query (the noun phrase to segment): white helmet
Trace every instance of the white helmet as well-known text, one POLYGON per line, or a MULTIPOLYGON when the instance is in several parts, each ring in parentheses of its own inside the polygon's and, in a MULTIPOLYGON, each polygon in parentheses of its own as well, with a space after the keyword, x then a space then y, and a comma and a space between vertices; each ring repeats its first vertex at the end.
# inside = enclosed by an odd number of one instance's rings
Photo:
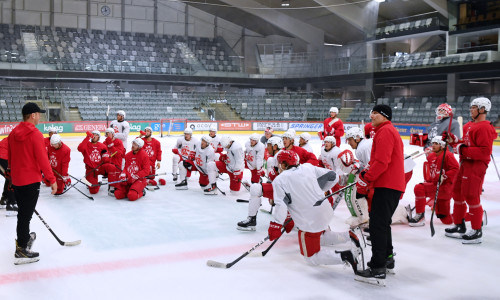
POLYGON ((124 119, 126 117, 126 115, 125 111, 121 110, 118 110, 117 113, 117 115, 119 115, 123 116, 124 119))
POLYGON ((295 138, 295 134, 289 130, 290 131, 286 131, 282 136, 282 138, 288 138, 292 140, 295 138))
POLYGON ((91 132, 93 133, 92 134, 96 135, 100 135, 100 131, 99 130, 95 130, 91 132))
POLYGON ((336 141, 335 137, 331 136, 328 136, 324 138, 324 143, 329 142, 333 144, 334 146, 336 145, 336 141))
POLYGON ((329 111, 330 113, 333 112, 338 114, 339 113, 339 109, 336 107, 331 107, 329 111))
POLYGON ((292 128, 288 129, 287 132, 289 132, 293 134, 295 137, 296 135, 296 130, 292 128))
POLYGON ((114 136, 115 132, 113 128, 112 128, 106 128, 105 133, 112 133, 114 136))
POLYGON ((221 138, 220 143, 223 148, 227 148, 232 141, 234 141, 234 139, 229 136, 226 135, 221 138))
POLYGON ((445 145, 445 141, 443 141, 441 136, 439 135, 432 138, 431 143, 437 143, 443 148, 444 148, 446 144, 445 145))
POLYGON ((206 143, 210 144, 210 143, 212 140, 212 138, 206 135, 205 135, 201 137, 201 140, 206 142, 206 143))
POLYGON ((191 134, 191 136, 193 132, 191 128, 187 128, 184 130, 184 134, 191 134))
POLYGON ((148 126, 149 127, 147 127, 143 130, 145 131, 149 130, 152 134, 153 131, 152 128, 148 126))
POLYGON ((144 144, 144 140, 140 138, 137 138, 133 140, 133 144, 134 143, 140 148, 142 148, 144 144))
POLYGON ((363 131, 358 127, 357 126, 349 128, 345 134, 345 137, 346 139, 351 138, 355 139, 358 138, 363 139, 364 137, 363 131))
POLYGON ((209 131, 212 131, 217 132, 217 125, 215 124, 211 124, 213 125, 210 125, 209 131))
POLYGON ((260 136, 256 133, 254 133, 250 135, 249 139, 255 141, 259 142, 258 141, 260 140, 260 136))
POLYGON ((279 149, 285 148, 284 147, 284 145, 282 139, 278 137, 274 136, 270 138, 269 138, 267 142, 267 144, 277 145, 279 149))
POLYGON ((61 136, 58 134, 53 134, 51 138, 50 139, 50 144, 53 145, 59 144, 61 141, 61 136))
POLYGON ((56 127, 52 126, 51 125, 48 129, 48 132, 52 132, 57 133, 57 131, 58 131, 56 127))
POLYGON ((299 137, 305 140, 305 141, 309 141, 311 137, 311 135, 309 133, 305 132, 303 132, 299 137))
POLYGON ((472 103, 471 101, 470 106, 476 106, 479 108, 477 109, 484 108, 486 112, 489 112, 491 108, 491 101, 487 98, 483 97, 479 97, 472 100, 472 103))

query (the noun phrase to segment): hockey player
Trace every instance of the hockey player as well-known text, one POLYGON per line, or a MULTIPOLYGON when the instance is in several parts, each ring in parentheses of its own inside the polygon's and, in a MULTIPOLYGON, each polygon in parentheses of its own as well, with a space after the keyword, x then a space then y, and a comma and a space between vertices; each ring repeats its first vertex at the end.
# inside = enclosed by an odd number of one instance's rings
MULTIPOLYGON (((280 175, 273 181, 274 203, 273 219, 270 223, 268 231, 271 242, 280 237, 289 212, 294 223, 299 228, 298 235, 300 251, 308 264, 315 265, 327 265, 349 263, 352 267, 354 272, 357 272, 358 257, 361 253, 357 236, 352 232, 336 232, 330 231, 329 226, 333 218, 333 211, 328 203, 323 202, 320 206, 314 206, 316 201, 324 197, 324 193, 330 189, 339 182, 340 176, 333 171, 306 164, 300 165, 296 154, 292 151, 283 150, 277 156, 280 171, 280 175), (339 252, 321 247, 347 243, 353 242, 352 249, 339 252)), ((289 224, 285 228, 288 233, 291 229, 289 224)))
POLYGON ((220 145, 221 135, 217 136, 217 126, 216 124, 212 124, 209 130, 210 144, 214 150, 215 152, 215 160, 219 160, 220 156, 220 155, 223 151, 223 147, 220 145))
POLYGON ((272 134, 274 133, 274 131, 272 127, 268 126, 269 127, 266 127, 264 134, 260 139, 260 142, 265 145, 266 145, 268 140, 272 137, 276 135, 272 134))
MULTIPOLYGON (((109 155, 107 152, 107 148, 104 144, 99 142, 100 138, 100 132, 96 130, 92 132, 87 131, 87 135, 82 142, 78 145, 78 151, 82 153, 84 160, 86 173, 85 178, 92 184, 98 184, 98 175, 105 174, 101 167, 105 163, 109 162, 109 155)), ((91 194, 97 194, 101 186, 93 186, 88 188, 91 194)))
POLYGON ((4 139, 0 141, 0 173, 5 179, 4 186, 1 197, 0 202, 0 209, 5 207, 7 212, 12 215, 16 215, 18 210, 17 203, 15 197, 13 188, 9 178, 8 178, 6 173, 5 173, 8 168, 8 138, 4 138, 4 139))
POLYGON ((260 182, 260 178, 265 175, 265 171, 263 170, 264 156, 265 148, 263 144, 259 142, 259 137, 257 133, 253 133, 249 138, 245 145, 245 167, 249 169, 252 175, 251 178, 251 183, 256 183, 260 182))
POLYGON ((336 144, 338 145, 342 144, 340 139, 344 134, 344 127, 343 123, 337 116, 340 110, 336 107, 331 107, 329 113, 330 111, 330 117, 325 119, 323 123, 323 131, 318 131, 318 135, 322 141, 326 136, 334 136, 336 140, 336 144))
POLYGON ((57 129, 55 127, 51 126, 50 126, 48 130, 48 137, 44 139, 45 145, 47 150, 47 152, 51 144, 51 138, 53 134, 57 134, 57 129))
MULTIPOLYGON (((122 163, 126 152, 122 141, 115 136, 115 132, 113 128, 107 128, 105 132, 106 139, 103 144, 107 147, 107 152, 110 157, 109 162, 104 163, 101 168, 108 177, 109 182, 113 182, 118 181, 119 176, 122 171, 122 163)), ((118 184, 110 184, 108 187, 108 195, 114 196, 114 192, 118 184)))
POLYGON ((228 136, 223 136, 221 139, 221 144, 227 153, 220 156, 220 160, 215 163, 219 173, 228 173, 230 180, 230 193, 236 193, 240 190, 241 186, 241 179, 243 178, 244 162, 244 152, 240 144, 232 138, 228 136))
MULTIPOLYGON (((140 132, 143 137, 144 145, 142 149, 146 152, 150 160, 150 167, 151 169, 149 175, 155 175, 157 170, 160 168, 161 164, 162 151, 160 142, 156 139, 152 137, 152 132, 153 132, 151 127, 147 127, 142 131, 140 132)), ((157 183, 153 177, 148 180, 148 185, 157 186, 157 183)))
POLYGON ((123 172, 119 175, 120 180, 124 181, 119 184, 114 192, 116 199, 123 199, 126 197, 131 201, 135 201, 145 195, 145 188, 147 184, 147 180, 145 177, 149 175, 150 169, 150 161, 148 156, 142 149, 144 142, 141 138, 136 138, 132 143, 132 150, 125 155, 125 166, 123 172))
POLYGON ((373 139, 375 134, 375 130, 371 122, 368 122, 364 127, 364 134, 366 139, 373 139))
POLYGON ((455 134, 451 133, 448 137, 445 132, 443 138, 448 140, 448 143, 452 145, 455 153, 459 154, 460 162, 460 167, 453 186, 453 196, 454 200, 453 221, 455 225, 453 227, 445 229, 447 237, 462 238, 464 244, 477 244, 482 242, 482 224, 483 210, 480 199, 480 195, 482 190, 482 186, 492 151, 493 140, 497 137, 497 133, 491 123, 485 119, 491 108, 491 103, 489 99, 483 97, 479 97, 471 101, 470 108, 470 114, 472 121, 467 123, 463 128, 464 136, 462 141, 455 134), (464 218, 467 211, 467 205, 471 216, 471 226, 473 228, 466 233, 466 228, 464 218))
POLYGON ((126 115, 125 111, 121 110, 117 110, 117 119, 112 121, 110 125, 115 131, 115 137, 121 140, 126 150, 127 148, 127 141, 130 130, 130 128, 129 124, 125 119, 126 115))
MULTIPOLYGON (((172 160, 172 169, 173 181, 177 181, 179 162, 183 161, 188 159, 190 155, 193 156, 196 150, 196 145, 199 145, 199 141, 192 136, 192 129, 186 128, 184 131, 184 137, 180 137, 177 141, 175 148, 171 149, 174 154, 172 160)), ((188 172, 186 177, 190 177, 190 172, 188 172)))
POLYGON ((303 133, 299 135, 299 146, 303 148, 307 151, 313 153, 314 153, 312 147, 309 143, 310 138, 311 138, 310 134, 306 132, 303 132, 303 133))
POLYGON ((437 185, 439 178, 441 166, 443 166, 441 181, 436 205, 436 209, 435 213, 442 223, 450 225, 454 220, 450 214, 450 201, 452 194, 453 181, 458 171, 459 165, 452 152, 447 151, 443 163, 443 159, 445 143, 440 136, 435 136, 432 141, 432 148, 431 153, 427 156, 427 160, 424 164, 424 182, 414 186, 415 200, 415 207, 416 215, 409 219, 409 225, 413 227, 425 225, 425 206, 427 197, 431 197, 433 203, 436 193, 437 185))
POLYGON ((290 150, 295 152, 299 156, 301 165, 302 164, 307 163, 313 164, 311 165, 318 166, 319 162, 317 158, 313 153, 309 152, 303 148, 294 145, 294 142, 295 136, 292 132, 288 131, 282 135, 282 137, 285 151, 286 150, 290 150))
POLYGON ((58 134, 53 134, 51 138, 50 145, 48 152, 48 156, 52 169, 56 171, 55 176, 56 174, 57 191, 55 195, 59 195, 67 188, 71 185, 71 180, 68 174, 69 163, 71 159, 70 155, 71 151, 70 148, 61 141, 61 136, 58 134))

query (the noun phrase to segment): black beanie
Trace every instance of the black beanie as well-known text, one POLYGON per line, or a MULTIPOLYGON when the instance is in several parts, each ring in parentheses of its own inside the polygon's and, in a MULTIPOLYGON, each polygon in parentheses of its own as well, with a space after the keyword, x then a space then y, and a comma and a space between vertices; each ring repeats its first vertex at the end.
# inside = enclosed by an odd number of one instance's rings
POLYGON ((385 117, 390 121, 392 118, 392 110, 390 106, 382 104, 378 104, 380 105, 375 105, 372 110, 379 113, 385 117))

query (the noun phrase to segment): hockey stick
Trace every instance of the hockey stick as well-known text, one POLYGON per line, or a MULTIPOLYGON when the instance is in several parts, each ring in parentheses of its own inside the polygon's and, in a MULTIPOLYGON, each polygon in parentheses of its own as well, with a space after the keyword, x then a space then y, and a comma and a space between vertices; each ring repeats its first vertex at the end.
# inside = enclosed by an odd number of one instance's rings
MULTIPOLYGON (((438 200, 438 196, 439 190, 441 183, 441 179, 442 177, 446 153, 448 149, 448 139, 446 139, 445 144, 445 148, 443 152, 443 156, 440 171, 436 189, 435 199, 433 205, 431 216, 430 225, 431 233, 431 237, 435 236, 435 231, 433 222, 433 218, 435 213, 436 204, 438 200)), ((447 135, 449 138, 451 128, 452 120, 453 115, 451 114, 449 117, 449 124, 448 128, 447 135)))
POLYGON ((332 196, 341 192, 347 189, 356 184, 356 182, 354 182, 332 193, 317 201, 314 205, 315 206, 320 206, 323 202, 325 200, 332 196))
MULTIPOLYGON (((251 253, 257 248, 260 246, 268 240, 269 240, 269 235, 268 235, 261 241, 243 254, 235 260, 229 263, 223 263, 211 260, 207 260, 207 266, 218 268, 222 268, 227 269, 231 267, 245 257, 251 253)), ((291 219, 284 223, 282 231, 282 236, 284 231, 285 227, 292 219, 291 219)), ((272 243, 274 244, 279 238, 272 243)), ((269 249, 271 248, 270 246, 269 249)))
MULTIPOLYGON (((94 198, 90 196, 87 195, 77 188, 76 187, 75 185, 70 186, 70 188, 72 187, 73 187, 79 192, 86 197, 91 200, 94 201, 94 198)), ((62 175, 58 173, 55 169, 52 169, 54 173, 58 176, 64 181, 64 179, 62 175)), ((68 176, 70 176, 79 182, 84 183, 82 182, 70 175, 68 176)), ((66 190, 69 190, 69 187, 68 189, 66 190)), ((62 193, 61 194, 62 196, 62 193)))
POLYGON ((419 150, 415 151, 415 152, 410 154, 404 157, 406 158, 403 159, 407 160, 405 159, 412 158, 412 157, 417 155, 419 154, 419 150))
MULTIPOLYGON (((85 178, 85 177, 81 179, 79 179, 75 177, 70 174, 67 175, 69 176, 78 182, 83 184, 89 187, 93 185, 85 178)), ((53 171, 55 171, 54 169, 53 171)))
MULTIPOLYGON (((103 183, 92 184, 92 187, 107 185, 118 183, 125 182, 128 180, 119 180, 111 182, 103 183)), ((166 172, 163 173, 153 174, 142 177, 137 179, 137 180, 142 179, 146 179, 157 176, 166 175, 166 172)))
POLYGON ((493 154, 491 154, 492 161, 495 167, 497 174, 497 175, 499 178, 500 180, 500 174, 497 167, 495 160, 493 156, 493 154))
POLYGON ((108 104, 106 115, 106 128, 109 128, 109 113, 110 107, 108 104))
POLYGON ((243 199, 237 199, 236 202, 241 203, 249 203, 249 200, 243 199))
POLYGON ((55 238, 61 246, 75 246, 80 244, 81 242, 81 240, 79 240, 71 242, 65 242, 59 239, 52 229, 50 227, 41 216, 37 211, 36 208, 34 211, 35 213, 46 227, 51 233, 55 238))
MULTIPOLYGON (((86 173, 84 177, 88 176, 88 175, 96 170, 104 164, 104 162, 101 162, 100 164, 91 170, 86 173)), ((114 156, 118 151, 115 151, 114 153, 110 155, 110 158, 114 156)))

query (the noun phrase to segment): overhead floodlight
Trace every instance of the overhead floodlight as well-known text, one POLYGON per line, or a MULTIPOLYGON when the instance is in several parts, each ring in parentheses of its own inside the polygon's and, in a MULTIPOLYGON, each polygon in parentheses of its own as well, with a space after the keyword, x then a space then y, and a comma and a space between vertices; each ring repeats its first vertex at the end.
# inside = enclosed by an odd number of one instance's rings
POLYGON ((340 44, 328 43, 324 43, 325 46, 329 46, 342 47, 342 45, 340 44))
POLYGON ((379 3, 385 2, 385 0, 374 0, 379 3))
POLYGON ((281 5, 283 7, 289 7, 290 5, 290 0, 282 0, 281 5))

